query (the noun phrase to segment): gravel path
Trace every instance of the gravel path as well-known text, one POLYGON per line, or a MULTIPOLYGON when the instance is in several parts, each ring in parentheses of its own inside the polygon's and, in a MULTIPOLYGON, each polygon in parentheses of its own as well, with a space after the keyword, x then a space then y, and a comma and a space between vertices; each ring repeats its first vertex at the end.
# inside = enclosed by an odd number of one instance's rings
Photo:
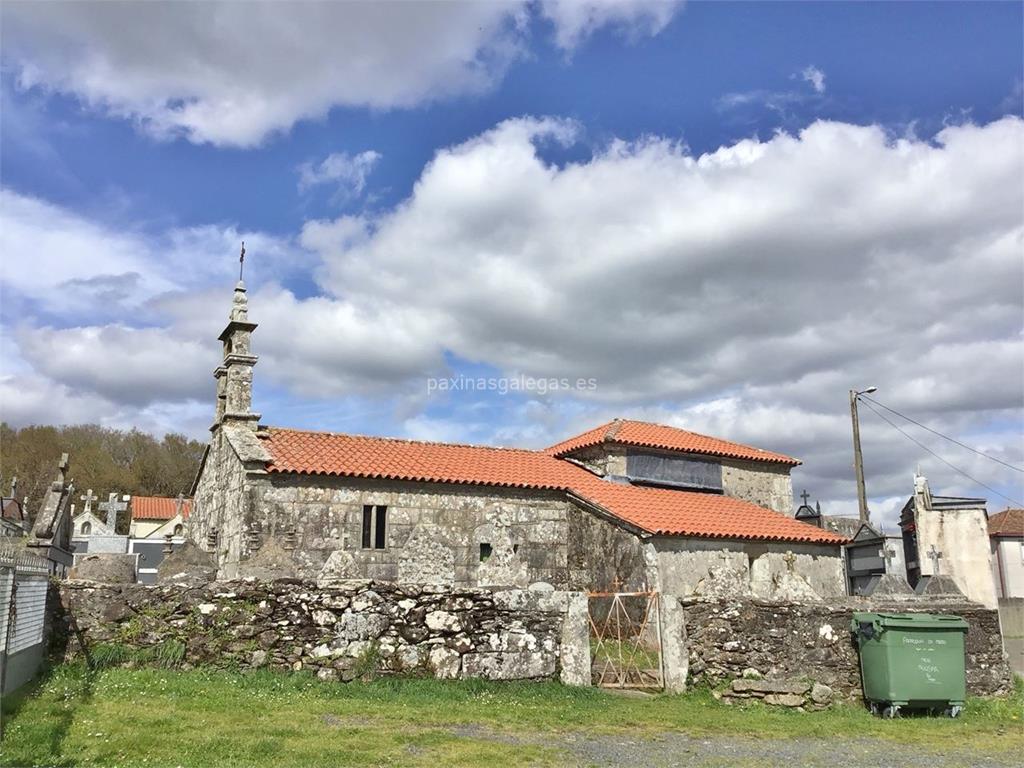
POLYGON ((667 733, 644 738, 576 733, 566 733, 528 736, 498 732, 472 726, 452 729, 457 735, 509 744, 535 745, 565 750, 569 759, 566 766, 648 766, 652 767, 689 766, 746 766, 790 768, 809 766, 864 768, 879 766, 907 768, 987 768, 1021 768, 1020 755, 982 756, 966 752, 925 752, 887 740, 865 738, 851 739, 752 739, 737 737, 692 737, 681 734, 667 733))

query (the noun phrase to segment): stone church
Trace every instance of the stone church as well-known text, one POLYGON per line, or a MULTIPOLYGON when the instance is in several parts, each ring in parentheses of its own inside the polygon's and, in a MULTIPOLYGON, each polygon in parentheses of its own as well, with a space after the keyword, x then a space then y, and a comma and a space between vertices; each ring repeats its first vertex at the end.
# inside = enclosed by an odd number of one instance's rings
POLYGON ((813 599, 845 594, 842 536, 794 519, 790 470, 800 462, 785 455, 661 425, 617 419, 541 451, 381 438, 263 426, 252 408, 253 355, 245 285, 237 283, 229 321, 222 334, 223 360, 215 371, 218 403, 210 441, 193 488, 194 507, 186 528, 190 543, 214 556, 219 578, 292 576, 328 580, 362 578, 422 584, 521 586, 543 581, 559 589, 650 588, 677 595, 755 595, 767 598, 813 599))

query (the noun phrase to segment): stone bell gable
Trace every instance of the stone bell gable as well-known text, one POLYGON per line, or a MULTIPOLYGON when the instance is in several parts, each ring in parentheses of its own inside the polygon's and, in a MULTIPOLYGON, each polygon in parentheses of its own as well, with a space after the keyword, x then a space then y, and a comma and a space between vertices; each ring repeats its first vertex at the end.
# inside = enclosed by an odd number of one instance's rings
POLYGON ((783 455, 657 425, 618 421, 544 451, 371 437, 262 426, 252 408, 252 372, 257 360, 249 344, 256 324, 249 322, 244 284, 235 288, 229 323, 221 335, 224 362, 216 369, 217 407, 209 444, 193 489, 194 509, 186 531, 193 547, 211 555, 220 578, 275 575, 309 578, 324 583, 355 578, 457 586, 526 586, 540 581, 559 589, 654 588, 685 595, 721 591, 768 596, 823 596, 845 592, 840 535, 792 519, 789 469, 799 462, 783 455), (604 461, 588 461, 588 451, 604 451, 604 461), (691 483, 679 481, 680 459, 691 483), (752 479, 744 485, 734 480, 745 472, 752 479))

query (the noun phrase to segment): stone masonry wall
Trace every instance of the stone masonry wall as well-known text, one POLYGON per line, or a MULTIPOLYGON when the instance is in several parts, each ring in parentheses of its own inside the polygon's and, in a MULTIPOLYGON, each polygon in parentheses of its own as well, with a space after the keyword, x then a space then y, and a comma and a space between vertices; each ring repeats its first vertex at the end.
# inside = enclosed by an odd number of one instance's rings
POLYGON ((730 459, 722 459, 722 475, 723 491, 725 495, 754 503, 791 517, 795 514, 790 467, 786 465, 730 459))
POLYGON ((364 578, 405 583, 457 584, 463 586, 525 586, 544 581, 562 590, 569 585, 566 551, 569 502, 555 493, 476 488, 467 486, 282 475, 271 475, 251 482, 254 499, 243 537, 239 575, 246 575, 245 560, 259 558, 259 550, 272 538, 280 545, 290 538, 292 575, 315 579, 333 556, 329 569, 333 578, 364 578), (385 549, 362 549, 362 518, 364 505, 387 506, 386 543, 385 549), (489 545, 490 556, 484 561, 481 556, 481 544, 489 545))
POLYGON ((824 684, 845 695, 860 696, 861 688, 858 653, 850 629, 853 611, 927 612, 962 616, 970 624, 966 640, 966 668, 968 692, 977 695, 1005 694, 1010 690, 1011 676, 1003 654, 997 612, 974 604, 908 603, 896 604, 870 603, 853 599, 822 604, 774 603, 754 600, 740 601, 701 601, 679 600, 684 613, 689 657, 689 684, 716 685, 751 674, 750 669, 771 680, 811 680, 824 684))
POLYGON ((111 585, 71 580, 60 584, 60 609, 56 627, 65 659, 81 657, 82 647, 71 627, 72 616, 86 645, 95 652, 100 645, 126 647, 133 650, 184 648, 183 665, 310 670, 323 679, 351 680, 368 673, 420 672, 441 678, 560 679, 568 684, 589 685, 589 639, 585 596, 569 593, 516 590, 499 591, 402 586, 363 581, 326 589, 292 579, 272 582, 242 580, 195 587, 173 586, 111 585))
POLYGON ((200 549, 207 550, 210 530, 215 527, 218 532, 218 562, 228 565, 227 570, 230 576, 239 559, 242 545, 242 527, 246 494, 246 474, 242 463, 229 443, 224 427, 214 433, 194 494, 194 510, 185 529, 189 540, 200 549))
POLYGON ((574 506, 569 510, 567 548, 571 588, 577 590, 605 591, 618 590, 649 590, 656 581, 656 571, 651 569, 647 560, 645 544, 636 536, 613 523, 602 519, 589 512, 574 506))

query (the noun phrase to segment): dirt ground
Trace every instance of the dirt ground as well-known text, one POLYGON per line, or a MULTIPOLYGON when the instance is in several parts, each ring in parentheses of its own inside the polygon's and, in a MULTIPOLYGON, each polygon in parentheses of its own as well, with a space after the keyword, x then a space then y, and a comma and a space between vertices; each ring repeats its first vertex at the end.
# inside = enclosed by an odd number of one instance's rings
POLYGON ((566 755, 566 766, 642 766, 654 768, 676 766, 721 768, 725 766, 799 768, 806 766, 885 766, 913 768, 976 768, 993 767, 1020 768, 1021 755, 1009 754, 996 757, 966 751, 922 752, 918 747, 905 747, 884 739, 751 739, 725 736, 695 737, 672 733, 634 738, 583 733, 546 734, 533 737, 500 733, 477 727, 454 728, 456 735, 477 739, 489 739, 508 745, 533 745, 563 750, 566 755))

